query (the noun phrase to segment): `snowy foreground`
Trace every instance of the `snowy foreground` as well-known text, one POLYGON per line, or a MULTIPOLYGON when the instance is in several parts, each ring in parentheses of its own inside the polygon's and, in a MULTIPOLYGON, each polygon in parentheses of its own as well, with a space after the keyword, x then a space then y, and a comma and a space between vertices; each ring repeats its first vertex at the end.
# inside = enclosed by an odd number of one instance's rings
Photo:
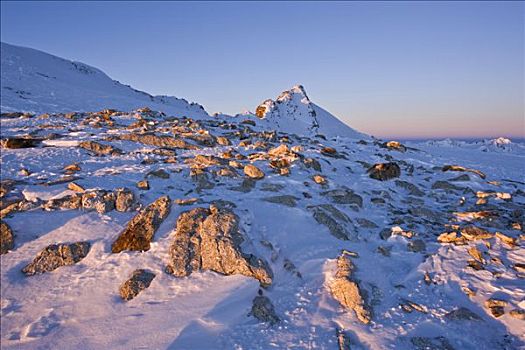
POLYGON ((2 43, 1 190, 1 349, 525 349, 525 148, 504 138, 473 143, 448 140, 411 143, 382 142, 352 129, 311 101, 301 85, 259 105, 253 113, 210 116, 201 106, 175 97, 151 96, 114 81, 98 69, 33 50, 2 43))
POLYGON ((371 138, 307 137, 283 133, 265 134, 257 117, 221 119, 212 117, 195 121, 143 110, 129 113, 76 113, 2 119, 2 139, 24 135, 35 140, 34 148, 2 148, 2 185, 11 188, 3 193, 2 217, 15 234, 13 249, 1 256, 1 342, 4 349, 60 348, 65 349, 139 348, 204 349, 269 349, 273 348, 332 349, 347 345, 352 349, 517 349, 524 346, 525 271, 523 166, 524 152, 491 152, 425 143, 389 147, 371 138), (227 276, 211 271, 195 271, 183 278, 166 273, 178 215, 195 207, 208 207, 213 202, 227 204, 239 218, 244 250, 266 261, 273 274, 272 284, 261 289, 258 279, 236 274, 227 276), (142 207, 167 194, 172 200, 171 211, 156 231, 149 250, 112 253, 111 246, 138 208, 129 211, 56 208, 51 200, 99 189, 111 191, 123 187, 133 190, 136 202, 142 207), (20 271, 44 248, 52 243, 70 243, 80 241, 92 243, 88 255, 78 263, 28 277, 20 271), (336 259, 344 251, 355 267, 351 277, 359 286, 363 304, 370 312, 370 321, 365 324, 333 297, 330 288, 336 273, 336 259), (129 302, 121 300, 118 287, 137 269, 145 269, 156 274, 150 286, 129 302), (159 147, 118 137, 146 132, 185 140, 190 149, 159 147), (249 315, 258 290, 272 302, 279 321, 272 325, 249 315), (400 176, 383 181, 371 178, 366 171, 375 163, 395 162, 401 168, 400 176), (483 229, 483 237, 442 244, 437 239, 443 232, 460 232, 471 225, 483 229), (99 155, 78 146, 85 139, 120 149, 121 154, 99 155), (288 146, 281 158, 291 160, 286 167, 271 166, 268 156, 281 143, 288 146), (331 220, 316 220, 312 206, 330 205, 344 216, 328 214, 331 220), (249 163, 264 171, 264 178, 252 181, 242 170, 249 163), (444 165, 458 165, 484 172, 486 179, 473 172, 442 171, 444 165), (496 317, 486 303, 488 299, 502 300, 503 314, 496 317), (137 182, 147 179, 150 189, 137 189, 137 182), (318 160, 321 169, 316 171, 306 159, 318 160), (344 235, 335 235, 342 226, 344 235))

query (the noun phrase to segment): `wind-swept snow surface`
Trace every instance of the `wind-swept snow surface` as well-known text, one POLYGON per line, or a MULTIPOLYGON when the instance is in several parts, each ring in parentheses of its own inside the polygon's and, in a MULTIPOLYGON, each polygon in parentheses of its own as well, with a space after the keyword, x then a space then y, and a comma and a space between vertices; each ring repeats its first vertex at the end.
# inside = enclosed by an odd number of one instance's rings
POLYGON ((383 142, 354 131, 309 101, 302 87, 295 87, 253 115, 209 117, 181 102, 182 110, 159 112, 148 109, 117 111, 101 105, 113 99, 110 94, 98 102, 97 91, 131 91, 114 84, 101 73, 48 55, 16 48, 7 56, 23 73, 6 70, 10 82, 21 80, 16 90, 31 91, 31 103, 7 89, 12 109, 51 112, 43 115, 2 114, 1 121, 1 299, 0 338, 2 349, 437 349, 519 349, 525 347, 525 190, 525 154, 519 146, 511 152, 485 152, 477 146, 451 143, 413 143, 383 142), (79 83, 66 97, 91 91, 94 112, 53 113, 51 97, 38 95, 49 87, 55 89, 68 71, 79 83), (58 78, 37 78, 41 65, 58 78), (126 301, 120 296, 123 283, 133 299, 126 301), (45 55, 31 63, 26 54, 45 55), (137 270, 149 276, 147 282, 138 278, 137 270), (94 79, 107 83, 97 90, 94 79))

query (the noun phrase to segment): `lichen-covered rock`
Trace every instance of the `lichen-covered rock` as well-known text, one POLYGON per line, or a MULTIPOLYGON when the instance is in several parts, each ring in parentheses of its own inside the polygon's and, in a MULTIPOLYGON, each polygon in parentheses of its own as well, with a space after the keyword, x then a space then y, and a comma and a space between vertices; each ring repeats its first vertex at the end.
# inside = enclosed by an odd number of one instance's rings
POLYGON ((399 165, 393 162, 388 163, 379 163, 374 165, 368 169, 368 173, 370 178, 381 181, 386 181, 400 176, 401 172, 399 165))
POLYGON ((267 322, 272 325, 277 324, 280 320, 276 313, 273 305, 271 301, 267 296, 259 295, 254 298, 251 311, 249 315, 253 316, 262 322, 267 322))
POLYGON ((88 255, 91 245, 89 242, 77 242, 75 243, 70 243, 52 244, 43 249, 34 259, 33 261, 22 269, 22 272, 28 276, 52 271, 62 266, 72 265, 80 261, 88 255))
POLYGON ((84 141, 79 143, 79 147, 83 148, 91 152, 96 155, 100 156, 109 155, 113 156, 122 154, 123 152, 119 149, 110 145, 104 145, 100 143, 93 141, 84 141))
POLYGON ((189 276, 193 271, 206 270, 211 270, 225 275, 240 274, 257 279, 265 287, 272 283, 272 273, 266 262, 250 254, 246 254, 241 251, 240 246, 244 239, 239 229, 239 218, 233 212, 226 208, 219 208, 213 205, 208 208, 196 208, 182 213, 177 220, 175 237, 170 248, 170 260, 166 268, 167 272, 178 277, 189 276))
POLYGON ((323 225, 327 227, 333 236, 339 239, 346 240, 353 239, 354 235, 347 231, 346 227, 354 227, 349 217, 345 214, 340 211, 332 205, 328 204, 321 204, 323 205, 308 206, 307 209, 312 212, 314 218, 318 223, 323 225))
POLYGON ((157 229, 170 212, 171 201, 168 196, 162 196, 148 206, 140 212, 128 223, 126 228, 122 231, 117 239, 112 245, 112 253, 118 253, 124 250, 137 251, 146 251, 150 249, 150 243, 152 240, 157 229))
POLYGON ((121 298, 128 301, 136 297, 140 292, 149 287, 156 275, 149 271, 142 269, 138 269, 133 272, 132 276, 121 285, 119 291, 121 298))
POLYGON ((115 193, 102 190, 94 190, 96 191, 85 192, 82 196, 82 208, 86 210, 91 210, 93 209, 102 214, 110 211, 115 208, 115 193))
POLYGON ((337 271, 334 280, 331 282, 329 287, 334 298, 344 307, 354 311, 359 321, 367 325, 371 320, 371 314, 369 306, 365 302, 361 289, 357 282, 353 279, 352 275, 354 271, 354 266, 349 257, 342 253, 337 260, 337 271))
POLYGON ((13 232, 9 226, 4 221, 0 221, 0 254, 4 254, 13 249, 14 247, 14 236, 13 232))
POLYGON ((116 190, 115 209, 120 212, 124 212, 128 211, 132 209, 135 201, 134 194, 130 189, 126 188, 120 188, 116 190))
POLYGON ((251 164, 249 164, 244 167, 244 174, 250 178, 257 180, 264 178, 265 175, 263 171, 262 171, 257 167, 251 164))

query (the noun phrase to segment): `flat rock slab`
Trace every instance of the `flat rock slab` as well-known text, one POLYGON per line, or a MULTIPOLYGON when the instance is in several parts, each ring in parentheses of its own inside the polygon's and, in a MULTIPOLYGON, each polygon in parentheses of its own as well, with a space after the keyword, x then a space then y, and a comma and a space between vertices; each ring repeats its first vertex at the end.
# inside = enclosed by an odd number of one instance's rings
POLYGON ((239 218, 231 210, 213 205, 208 209, 200 207, 181 213, 177 221, 174 241, 170 248, 170 260, 165 271, 178 277, 189 276, 193 271, 210 270, 226 275, 240 274, 257 279, 264 286, 269 286, 272 282, 273 275, 267 263, 251 254, 246 254, 241 251, 240 246, 244 239, 239 229, 239 218))
POLYGON ((169 214, 170 212, 171 201, 168 196, 162 196, 148 206, 140 212, 128 223, 126 228, 122 231, 117 239, 112 245, 112 253, 118 253, 124 250, 137 251, 146 251, 150 249, 150 243, 152 240, 156 231, 160 225, 169 214))
POLYGON ((52 244, 43 249, 34 259, 33 261, 22 269, 22 272, 28 276, 52 271, 62 266, 72 265, 77 263, 87 256, 91 247, 90 242, 76 242, 68 244, 66 243, 56 244, 52 244))
POLYGON ((136 297, 140 292, 149 287, 156 275, 149 271, 142 269, 138 269, 133 272, 131 277, 121 285, 119 291, 120 295, 124 300, 128 301, 136 297))

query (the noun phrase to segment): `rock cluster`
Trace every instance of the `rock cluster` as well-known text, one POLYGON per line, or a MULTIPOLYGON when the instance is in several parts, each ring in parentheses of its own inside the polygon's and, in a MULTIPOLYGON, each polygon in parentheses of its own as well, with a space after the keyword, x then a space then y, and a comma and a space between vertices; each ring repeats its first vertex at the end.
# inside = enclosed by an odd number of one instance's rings
POLYGON ((179 277, 188 276, 194 271, 205 270, 211 270, 225 275, 240 274, 257 279, 265 287, 272 283, 272 272, 266 262, 250 254, 244 254, 239 247, 244 240, 239 228, 239 218, 231 211, 225 208, 221 209, 213 205, 209 208, 196 208, 182 213, 177 220, 175 235, 170 251, 170 260, 166 268, 167 272, 179 277))

